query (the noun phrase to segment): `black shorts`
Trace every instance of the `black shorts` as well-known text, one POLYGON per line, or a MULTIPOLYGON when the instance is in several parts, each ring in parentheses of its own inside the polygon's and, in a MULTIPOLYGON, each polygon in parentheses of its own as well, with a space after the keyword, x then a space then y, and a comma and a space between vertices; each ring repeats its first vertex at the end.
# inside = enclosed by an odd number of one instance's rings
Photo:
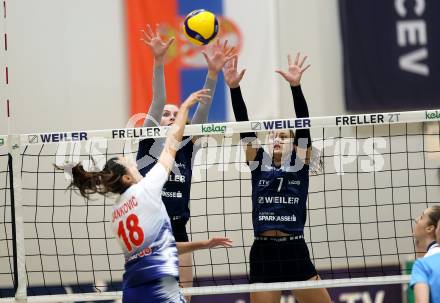
POLYGON ((295 237, 256 237, 250 251, 250 283, 261 283, 299 281, 305 281, 317 275, 316 269, 310 259, 308 248, 303 236, 295 237))
POLYGON ((187 220, 183 220, 180 219, 176 220, 171 220, 171 224, 174 237, 176 242, 188 242, 189 240, 188 235, 186 231, 186 226, 187 220))

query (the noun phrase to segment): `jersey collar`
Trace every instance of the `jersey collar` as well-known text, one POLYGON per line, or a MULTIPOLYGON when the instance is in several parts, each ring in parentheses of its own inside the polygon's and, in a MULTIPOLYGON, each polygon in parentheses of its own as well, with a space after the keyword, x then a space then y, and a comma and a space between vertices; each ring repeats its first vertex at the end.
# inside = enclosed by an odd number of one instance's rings
POLYGON ((428 246, 427 248, 427 252, 432 249, 436 247, 439 247, 439 245, 436 241, 432 241, 428 246))

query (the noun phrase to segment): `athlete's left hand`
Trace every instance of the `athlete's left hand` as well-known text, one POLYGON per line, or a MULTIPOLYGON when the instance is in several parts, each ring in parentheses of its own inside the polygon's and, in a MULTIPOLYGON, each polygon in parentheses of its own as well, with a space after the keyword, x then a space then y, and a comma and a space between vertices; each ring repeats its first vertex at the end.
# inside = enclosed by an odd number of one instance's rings
POLYGON ((217 39, 215 43, 210 47, 209 54, 205 51, 202 51, 203 56, 204 56, 208 66, 208 71, 212 76, 216 76, 222 69, 226 63, 232 59, 237 56, 235 52, 235 47, 228 46, 228 40, 223 41, 225 42, 221 46, 220 39, 217 39))
POLYGON ((304 56, 300 61, 300 56, 302 55, 298 52, 297 54, 294 62, 292 62, 291 55, 289 54, 287 58, 288 58, 288 70, 287 72, 282 70, 276 70, 276 72, 283 76, 286 81, 288 81, 291 86, 299 86, 301 81, 302 74, 310 67, 310 64, 304 66, 304 64, 308 56, 304 56))
POLYGON ((228 239, 230 238, 222 237, 215 237, 208 240, 204 241, 204 245, 203 243, 205 249, 211 248, 219 246, 228 247, 232 247, 232 240, 228 239))

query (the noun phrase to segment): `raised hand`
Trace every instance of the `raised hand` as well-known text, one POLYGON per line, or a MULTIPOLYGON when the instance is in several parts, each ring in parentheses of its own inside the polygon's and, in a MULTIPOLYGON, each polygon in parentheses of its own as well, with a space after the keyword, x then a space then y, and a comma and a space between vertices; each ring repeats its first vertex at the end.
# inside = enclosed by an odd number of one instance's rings
POLYGON ((215 237, 208 240, 204 241, 204 245, 203 245, 205 249, 211 248, 219 246, 228 247, 232 247, 232 240, 228 239, 230 238, 222 237, 215 237))
POLYGON ((209 56, 206 51, 202 51, 208 66, 208 73, 210 73, 210 76, 216 76, 220 72, 227 62, 236 57, 235 51, 235 47, 228 46, 228 40, 223 41, 225 42, 221 46, 220 39, 217 39, 215 43, 210 47, 209 52, 209 56))
POLYGON ((295 60, 292 64, 292 60, 290 55, 288 55, 288 70, 287 72, 282 70, 276 70, 276 72, 280 74, 285 80, 289 82, 291 86, 296 86, 300 85, 302 75, 310 66, 310 64, 304 66, 304 64, 308 56, 304 56, 300 61, 301 54, 298 52, 296 56, 295 60))
POLYGON ((239 86, 242 79, 244 75, 246 70, 244 69, 240 72, 237 71, 237 67, 238 59, 236 56, 233 59, 226 64, 223 70, 225 81, 230 88, 235 88, 239 86))
POLYGON ((141 39, 152 51, 155 58, 155 60, 159 61, 163 63, 163 60, 166 53, 170 46, 173 42, 174 41, 174 37, 173 37, 167 41, 162 40, 158 31, 156 27, 156 32, 154 33, 150 26, 151 25, 147 25, 146 30, 142 30, 142 35, 141 39))
POLYGON ((211 97, 209 93, 211 91, 208 89, 203 89, 192 93, 181 105, 181 106, 189 108, 193 106, 195 103, 199 102, 204 103, 208 100, 212 98, 211 97))

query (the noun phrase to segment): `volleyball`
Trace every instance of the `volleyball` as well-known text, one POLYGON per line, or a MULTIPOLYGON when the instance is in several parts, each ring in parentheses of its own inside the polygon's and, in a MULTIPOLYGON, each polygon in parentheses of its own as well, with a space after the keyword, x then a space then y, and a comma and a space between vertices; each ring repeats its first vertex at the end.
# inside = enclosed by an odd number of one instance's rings
POLYGON ((198 46, 205 45, 209 43, 217 36, 219 28, 219 23, 217 17, 213 13, 203 9, 199 9, 191 12, 185 17, 183 25, 183 31, 188 40, 193 44, 198 46))

